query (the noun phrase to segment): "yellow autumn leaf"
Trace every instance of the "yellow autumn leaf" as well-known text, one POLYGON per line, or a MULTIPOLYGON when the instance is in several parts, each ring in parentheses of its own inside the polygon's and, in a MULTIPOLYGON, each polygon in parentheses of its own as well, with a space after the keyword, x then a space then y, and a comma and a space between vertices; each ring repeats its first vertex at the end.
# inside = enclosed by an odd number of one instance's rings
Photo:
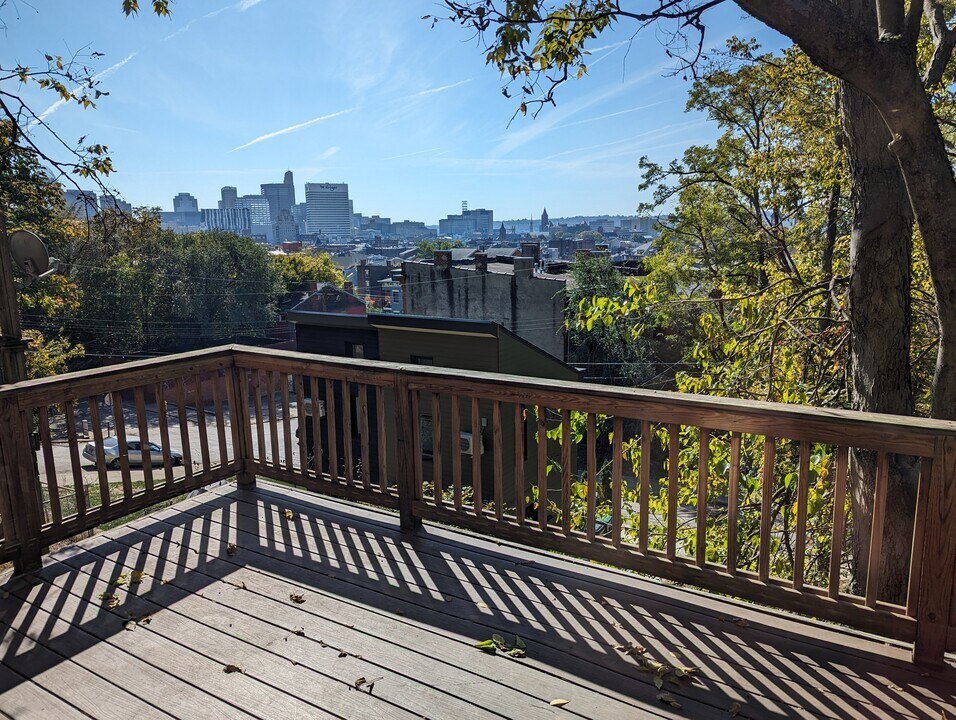
POLYGON ((570 701, 566 699, 558 698, 551 701, 550 704, 551 706, 560 707, 567 705, 570 701))

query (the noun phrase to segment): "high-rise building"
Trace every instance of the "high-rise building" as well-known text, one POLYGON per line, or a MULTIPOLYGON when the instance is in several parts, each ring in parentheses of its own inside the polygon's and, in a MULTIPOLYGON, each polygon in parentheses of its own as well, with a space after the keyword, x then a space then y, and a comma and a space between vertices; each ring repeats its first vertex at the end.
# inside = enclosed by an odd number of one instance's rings
POLYGON ((480 238, 491 238, 493 234, 493 211, 485 209, 465 210, 459 215, 450 215, 439 221, 439 234, 456 237, 471 238, 476 236, 480 238))
POLYGON ((270 210, 268 201, 261 195, 244 195, 236 199, 236 208, 248 209, 250 218, 250 231, 253 236, 264 236, 267 242, 274 242, 273 226, 270 217, 270 210))
POLYGON ((79 190, 73 189, 63 189, 63 197, 67 212, 79 218, 89 219, 93 217, 97 214, 99 207, 96 194, 92 191, 79 190))
POLYGON ((277 221, 279 212, 284 210, 291 213, 295 203, 295 193, 293 179, 293 175, 291 171, 287 171, 284 176, 284 181, 281 183, 269 183, 261 184, 261 194, 268 200, 270 211, 270 221, 274 223, 277 221))
POLYGON ((195 212, 199 212, 198 200, 190 194, 183 192, 185 193, 180 193, 173 198, 173 211, 177 213, 195 212))
POLYGON ((246 236, 251 234, 250 212, 248 208, 234 208, 203 209, 201 213, 203 226, 209 230, 223 230, 246 236))
POLYGON ((220 209, 232 209, 236 207, 236 201, 238 196, 236 187, 226 186, 221 189, 221 199, 218 204, 220 209))
POLYGON ((279 243, 298 240, 298 231, 296 223, 290 211, 285 209, 279 211, 277 219, 273 224, 273 231, 275 242, 279 243))
POLYGON ((332 240, 352 238, 352 225, 347 183, 305 183, 306 201, 306 224, 308 233, 321 234, 332 240))
POLYGON ((118 198, 111 194, 101 194, 99 200, 99 206, 101 211, 111 210, 115 212, 120 212, 128 214, 132 213, 132 207, 130 203, 118 198))

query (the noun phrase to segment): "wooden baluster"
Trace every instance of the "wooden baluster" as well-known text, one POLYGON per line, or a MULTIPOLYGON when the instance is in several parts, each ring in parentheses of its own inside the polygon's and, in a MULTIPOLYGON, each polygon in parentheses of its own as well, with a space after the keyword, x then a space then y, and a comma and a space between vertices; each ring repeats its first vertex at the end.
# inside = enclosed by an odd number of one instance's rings
POLYGON ((801 590, 803 585, 805 565, 806 527, 807 523, 810 450, 810 442, 803 440, 800 444, 797 496, 796 541, 794 559, 793 584, 794 590, 801 590))
POLYGON ((160 433, 160 443, 162 450, 164 474, 165 483, 167 487, 173 483, 174 479, 172 465, 172 460, 170 456, 170 439, 168 423, 168 412, 163 383, 157 383, 155 387, 155 392, 158 414, 158 422, 160 433))
POLYGON ((537 433, 538 485, 538 525, 541 530, 547 530, 548 482, 547 463, 548 459, 547 450, 547 437, 546 432, 547 428, 546 417, 547 408, 538 404, 537 409, 537 433))
POLYGON ((588 541, 594 542, 596 533, 596 492, 598 479, 597 474, 596 439, 596 415, 588 412, 587 419, 587 474, 588 478, 587 495, 586 528, 588 541))
POLYGON ((666 555, 670 559, 674 559, 676 555, 677 520, 679 472, 679 439, 680 425, 670 424, 668 428, 668 473, 667 496, 666 555))
POLYGON ((432 476, 434 501, 435 505, 440 507, 443 503, 443 461, 441 423, 441 398, 439 393, 432 393, 431 397, 432 401, 432 439, 433 451, 432 456, 433 471, 432 476))
POLYGON ((254 487, 257 476, 249 469, 255 460, 254 456, 249 397, 249 377, 245 368, 233 367, 227 382, 227 393, 233 445, 233 458, 238 468, 236 479, 237 485, 241 488, 254 487))
POLYGON ((262 400, 261 372, 257 369, 252 371, 254 408, 256 421, 257 439, 256 454, 255 458, 257 462, 263 465, 267 464, 268 460, 268 455, 265 442, 264 411, 262 400))
POLYGON ((117 450, 119 454, 124 500, 129 500, 132 495, 132 485, 125 427, 125 419, 123 411, 121 392, 113 391, 110 395, 117 440, 117 450))
MULTIPOLYGON (((925 537, 925 531, 928 513, 929 489, 931 481, 934 461, 932 457, 921 457, 915 514, 913 536, 907 594, 906 613, 909 617, 916 617, 919 595, 920 580, 922 576, 923 556, 925 537)), ((956 626, 956 617, 953 617, 951 625, 956 626)))
POLYGON ((74 403, 71 399, 64 402, 64 412, 66 420, 67 438, 69 445, 76 510, 78 518, 86 514, 87 507, 87 500, 80 458, 79 439, 76 426, 74 411, 74 403))
POLYGON ((400 525, 403 530, 413 530, 421 526, 421 516, 415 512, 415 503, 421 499, 420 448, 415 439, 420 433, 414 431, 419 422, 417 405, 418 391, 410 391, 407 379, 397 373, 394 382, 394 390, 396 425, 401 431, 396 434, 396 451, 397 459, 396 476, 398 491, 400 525))
POLYGON ((182 378, 178 378, 175 382, 176 388, 176 398, 181 440, 182 444, 183 462, 186 481, 191 481, 193 477, 193 473, 191 447, 188 429, 188 417, 185 400, 185 392, 184 383, 182 378))
POLYGON ((268 411, 270 430, 271 465, 276 468, 281 468, 279 437, 279 425, 277 404, 276 401, 276 371, 268 370, 266 374, 267 382, 267 396, 266 398, 268 411))
POLYGON ((874 501, 871 527, 867 577, 865 595, 865 603, 867 607, 875 608, 878 599, 880 574, 879 568, 882 555, 883 533, 889 480, 888 475, 888 454, 884 451, 879 451, 878 456, 874 493, 874 501))
POLYGON ((424 481, 423 474, 421 428, 420 391, 413 391, 410 397, 410 406, 412 413, 413 420, 412 431, 412 448, 414 455, 413 471, 414 495, 415 499, 420 499, 422 496, 423 482, 424 481))
POLYGON ((503 457, 501 415, 501 401, 495 400, 492 407, 492 430, 494 450, 493 461, 493 471, 495 514, 496 520, 500 522, 503 518, 503 457))
POLYGON ((370 471, 370 450, 369 431, 368 408, 368 386, 360 383, 358 386, 359 410, 360 418, 359 428, 361 447, 362 477, 362 484, 364 489, 369 490, 371 486, 370 471))
POLYGON ((329 465, 330 477, 333 482, 339 482, 337 433, 336 427, 337 421, 337 416, 335 394, 334 381, 330 379, 326 379, 326 424, 327 428, 329 465))
POLYGON ((614 546, 620 546, 622 539, 622 477, 623 455, 623 419, 616 415, 613 422, 612 455, 612 542, 614 546))
POLYGON ((150 449, 149 428, 146 412, 144 390, 142 386, 134 388, 134 402, 136 411, 138 432, 140 441, 142 468, 144 479, 145 493, 152 493, 154 489, 152 466, 152 454, 150 449))
POLYGON ((835 600, 839 600, 840 592, 841 562, 845 528, 845 502, 846 484, 848 469, 848 455, 849 451, 847 447, 839 447, 836 451, 836 474, 834 488, 834 498, 830 564, 829 569, 829 584, 828 593, 829 597, 835 600))
POLYGON ((211 465, 205 409, 205 403, 202 391, 202 377, 198 374, 193 374, 192 378, 193 386, 193 396, 200 441, 200 449, 203 473, 208 473, 210 469, 211 465))
POLYGON ((321 404, 318 378, 310 376, 311 416, 313 447, 312 453, 313 457, 312 461, 314 468, 313 468, 317 478, 324 478, 323 467, 323 449, 321 435, 321 404))
POLYGON ((699 448, 696 531, 696 561, 698 566, 702 568, 706 566, 707 519, 709 472, 709 451, 710 431, 702 426, 699 430, 699 448))
POLYGON ((283 439, 284 463, 279 463, 280 467, 284 465, 285 469, 291 473, 295 471, 292 441, 291 416, 291 409, 288 378, 288 375, 284 373, 278 373, 277 377, 280 387, 280 395, 282 407, 282 429, 283 439))
MULTIPOLYGON (((384 494, 388 492, 387 459, 387 440, 385 416, 385 387, 378 385, 375 389, 376 403, 377 442, 378 454, 379 491, 384 494)), ((457 449, 457 438, 452 438, 452 453, 457 449)))
POLYGON ((302 375, 295 374, 296 400, 297 426, 297 440, 299 459, 299 466, 300 472, 304 475, 308 474, 308 433, 305 410, 305 399, 304 384, 302 375))
POLYGON ((54 458, 50 433, 48 408, 45 404, 38 407, 38 427, 44 463, 46 482, 50 505, 50 514, 53 524, 59 524, 62 520, 62 514, 57 473, 54 458))
POLYGON ((516 521, 519 525, 523 525, 525 521, 525 505, 526 489, 525 466, 526 440, 526 427, 524 413, 524 406, 520 403, 515 403, 514 432, 515 501, 516 505, 516 521))
POLYGON ((223 405, 222 390, 222 382, 231 385, 231 379, 227 371, 221 376, 218 370, 211 374, 213 393, 213 402, 215 410, 215 417, 219 455, 219 467, 225 466, 228 462, 228 451, 226 439, 225 416, 223 405))
POLYGON ((462 511, 463 501, 461 450, 461 413, 459 396, 453 394, 450 398, 450 403, 452 445, 451 452, 454 508, 458 511, 462 511))
POLYGON ((483 494, 481 464, 482 456, 482 428, 480 424, 480 407, 478 398, 471 398, 471 405, 472 460, 473 509, 476 515, 481 516, 483 512, 483 494))
POLYGON ((95 462, 98 476, 100 493, 100 504, 105 510, 111 503, 109 483, 106 467, 103 444, 104 440, 101 424, 101 418, 97 398, 92 396, 87 399, 90 418, 91 428, 94 440, 96 460, 95 462))
POLYGON ((741 433, 732 431, 730 449, 730 465, 728 483, 727 558, 727 571, 732 576, 737 574, 739 502, 740 457, 741 451, 741 433))
MULTIPOLYGON (((345 478, 348 485, 354 485, 354 464, 352 440, 353 436, 352 407, 351 384, 347 379, 340 382, 341 395, 342 435, 344 467, 345 478)), ((420 451, 418 457, 420 458, 420 451)))
POLYGON ((764 449, 761 484, 760 539, 758 561, 758 572, 761 582, 768 582, 770 571, 770 551, 772 516, 772 506, 774 471, 776 448, 775 438, 766 435, 764 443, 764 449))
POLYGON ((561 415, 562 430, 561 453, 562 472, 561 477, 561 501, 562 529, 566 536, 572 533, 571 491, 571 459, 572 455, 571 420, 571 410, 562 408, 561 415))
POLYGON ((641 452, 639 472, 640 491, 639 508, 639 550, 643 553, 648 552, 650 486, 651 450, 652 446, 651 423, 645 419, 641 424, 641 452))

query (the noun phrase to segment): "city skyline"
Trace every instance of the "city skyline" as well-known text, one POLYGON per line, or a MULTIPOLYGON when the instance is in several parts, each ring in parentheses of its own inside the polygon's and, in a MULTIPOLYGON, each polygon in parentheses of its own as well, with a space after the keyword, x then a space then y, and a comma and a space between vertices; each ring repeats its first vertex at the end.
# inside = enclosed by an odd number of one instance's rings
MULTIPOLYGON (((172 3, 172 19, 160 19, 146 12, 127 20, 115 2, 97 3, 97 10, 64 0, 51 0, 38 9, 26 6, 9 19, 4 58, 35 67, 46 52, 68 55, 69 47, 105 53, 89 63, 109 94, 91 111, 56 102, 52 95, 30 87, 26 100, 70 143, 80 137, 109 146, 117 172, 107 180, 132 205, 172 209, 170 199, 182 191, 193 195, 201 208, 216 208, 222 186, 237 186, 240 195, 260 194, 260 185, 280 182, 286 169, 294 172, 300 193, 305 183, 349 183, 355 211, 436 223, 467 199, 473 207, 493 208, 497 217, 522 217, 547 205, 562 209, 562 214, 633 214, 645 196, 638 193, 640 155, 665 164, 691 144, 712 141, 719 131, 699 113, 684 114, 688 83, 666 75, 671 67, 652 29, 631 40, 632 29, 621 27, 590 42, 589 76, 559 90, 557 108, 545 108, 536 119, 518 116, 508 125, 519 101, 502 97, 499 74, 484 65, 482 52, 462 29, 447 23, 433 29, 420 16, 440 11, 433 2, 390 4, 372 2, 296 4, 283 0, 242 0, 224 5, 172 3)), ((718 48, 729 35, 755 36, 771 50, 780 45, 778 37, 728 7, 714 14, 707 45, 718 48)))

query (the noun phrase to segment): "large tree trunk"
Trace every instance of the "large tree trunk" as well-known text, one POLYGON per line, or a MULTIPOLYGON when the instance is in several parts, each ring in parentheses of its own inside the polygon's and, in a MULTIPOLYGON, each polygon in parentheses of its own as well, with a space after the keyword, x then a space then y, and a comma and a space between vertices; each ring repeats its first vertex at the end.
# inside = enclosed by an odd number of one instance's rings
MULTIPOLYGON (((878 110, 864 94, 847 83, 841 83, 841 114, 852 184, 853 223, 850 248, 849 314, 851 325, 851 366, 853 407, 863 411, 908 415, 914 412, 910 359, 910 274, 913 220, 899 164, 887 146, 891 138, 878 110)), ((911 458, 892 456, 890 464, 890 489, 882 551, 880 596, 888 601, 902 601, 905 597, 919 465, 911 458)), ((850 490, 852 505, 851 547, 853 591, 862 592, 866 584, 876 467, 876 453, 855 450, 851 458, 850 490)))

